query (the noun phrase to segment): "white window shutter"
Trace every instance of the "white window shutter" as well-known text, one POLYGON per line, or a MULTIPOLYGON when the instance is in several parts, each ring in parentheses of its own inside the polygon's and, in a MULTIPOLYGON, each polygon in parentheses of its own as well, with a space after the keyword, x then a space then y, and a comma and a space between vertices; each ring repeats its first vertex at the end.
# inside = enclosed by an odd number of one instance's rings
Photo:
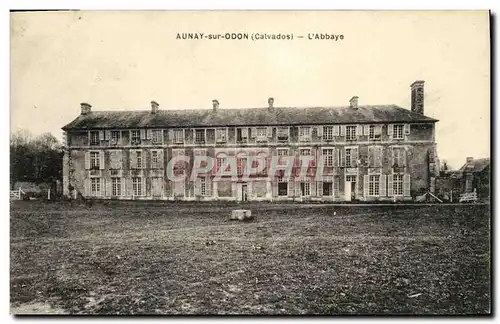
POLYGON ((356 130, 356 136, 360 136, 363 135, 363 126, 361 125, 357 125, 356 130))
POLYGON ((147 136, 147 139, 152 139, 153 136, 152 135, 153 130, 151 129, 147 129, 147 134, 146 132, 147 136))
POLYGON ((91 182, 90 178, 88 178, 84 180, 84 195, 85 197, 89 197, 90 195, 90 180, 91 182))
POLYGON ((318 181, 316 182, 317 186, 317 196, 319 196, 319 197, 323 196, 323 182, 318 181))
POLYGON ((381 146, 377 146, 375 149, 375 159, 374 163, 376 167, 382 167, 382 157, 383 147, 381 146))
POLYGON ((369 175, 364 175, 363 180, 363 185, 364 197, 368 197, 369 193, 369 175))
POLYGON ((122 169, 123 167, 123 154, 121 150, 116 152, 117 154, 116 153, 117 165, 117 169, 122 169))
POLYGON ((338 125, 334 125, 333 128, 333 136, 340 136, 340 126, 338 125))
POLYGON ((392 139, 393 135, 393 126, 394 125, 390 124, 388 126, 388 131, 387 133, 390 139, 392 139))
POLYGON ((131 152, 130 150, 130 169, 136 169, 137 167, 137 156, 136 151, 132 150, 131 152))
POLYGON ((104 196, 105 194, 105 180, 104 178, 100 178, 100 192, 99 196, 104 196))
POLYGON ((267 137, 271 138, 272 136, 272 127, 267 127, 267 137))
POLYGON ((168 132, 168 139, 169 141, 173 141, 174 139, 174 133, 173 129, 169 129, 168 132))
POLYGON ((404 133, 405 135, 409 135, 410 133, 410 124, 404 124, 404 133))
POLYGON ((294 187, 295 182, 292 180, 290 181, 288 181, 288 187, 287 185, 288 193, 288 197, 294 197, 295 188, 294 187))
POLYGON ((200 178, 197 178, 195 181, 194 191, 194 195, 197 196, 199 196, 201 193, 200 186, 201 188, 201 182, 200 178))
POLYGON ((126 196, 126 185, 127 179, 125 178, 121 178, 120 183, 121 181, 121 196, 126 196))
POLYGON ((111 138, 111 132, 112 131, 109 130, 105 131, 105 138, 106 140, 110 140, 111 138))
POLYGON ((257 133, 257 128, 253 127, 252 129, 251 127, 251 138, 255 138, 257 133))
POLYGON ((382 131, 382 125, 376 125, 374 130, 374 134, 377 135, 381 135, 382 131))
MULTIPOLYGON (((110 179, 109 181, 105 181, 105 191, 104 195, 107 197, 110 197, 112 193, 112 180, 110 179)), ((104 181, 104 178, 103 179, 104 181)))
POLYGON ((322 137, 323 135, 323 126, 318 126, 317 129, 317 136, 322 137))
POLYGON ((242 137, 246 137, 244 138, 248 137, 248 128, 244 127, 246 128, 242 128, 241 131, 242 137))
POLYGON ((403 192, 404 196, 410 196, 410 174, 404 174, 403 179, 403 192))
POLYGON ((105 168, 105 156, 104 151, 100 151, 99 154, 99 159, 100 165, 99 167, 101 170, 105 168))
POLYGON ((402 158, 402 163, 405 168, 407 165, 407 148, 403 149, 405 150, 401 150, 402 158))
POLYGON ((158 151, 158 162, 160 169, 164 169, 164 151, 163 149, 158 151))
POLYGON ((368 166, 373 167, 375 165, 374 160, 375 162, 374 155, 375 147, 368 147, 368 166))
POLYGON ((345 166, 345 148, 341 148, 343 149, 339 149, 340 157, 340 166, 343 167, 345 166))
POLYGON ((357 166, 358 162, 358 148, 356 147, 357 148, 352 148, 351 155, 351 165, 353 166, 357 166))
POLYGON ((386 195, 386 185, 387 181, 386 179, 386 175, 381 175, 380 178, 380 182, 379 189, 380 187, 379 194, 380 196, 385 197, 386 195))
POLYGON ((100 131, 99 132, 99 140, 101 141, 105 139, 105 134, 103 130, 102 130, 100 131))
POLYGON ((395 148, 392 148, 391 151, 391 163, 390 167, 392 168, 394 166, 395 162, 395 148))
POLYGON ((388 175, 388 183, 387 194, 388 196, 392 196, 394 195, 393 192, 393 175, 391 174, 392 175, 388 175))
POLYGON ((144 129, 140 129, 140 135, 141 139, 146 139, 146 130, 144 129))
POLYGON ((85 152, 85 169, 88 169, 86 170, 90 169, 90 152, 85 152))
POLYGON ((340 128, 340 136, 345 136, 346 131, 346 127, 345 125, 341 125, 340 128))
POLYGON ((370 125, 364 125, 364 133, 363 135, 367 136, 369 135, 370 125))

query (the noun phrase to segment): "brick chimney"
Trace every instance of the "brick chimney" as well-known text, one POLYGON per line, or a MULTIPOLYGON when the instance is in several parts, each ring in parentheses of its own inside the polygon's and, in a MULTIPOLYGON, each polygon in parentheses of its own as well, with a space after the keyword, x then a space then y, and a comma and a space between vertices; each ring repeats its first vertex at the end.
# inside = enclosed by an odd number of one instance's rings
POLYGON ((219 106, 219 104, 218 100, 214 99, 213 101, 212 99, 213 109, 214 112, 218 110, 219 106))
POLYGON ((472 157, 466 157, 466 163, 468 164, 473 162, 474 160, 474 158, 472 157))
POLYGON ((91 108, 92 106, 90 104, 83 102, 79 105, 81 105, 81 115, 86 115, 91 112, 91 108))
POLYGON ((268 107, 270 110, 274 108, 274 99, 273 97, 269 97, 268 100, 268 107))
POLYGON ((420 80, 417 80, 411 84, 411 111, 422 115, 424 114, 424 81, 420 80))
POLYGON ((350 108, 357 109, 358 107, 358 101, 359 97, 358 96, 354 96, 350 99, 349 104, 350 102, 350 108))
POLYGON ((152 114, 156 114, 158 112, 159 108, 159 104, 155 101, 151 101, 151 112, 152 114))

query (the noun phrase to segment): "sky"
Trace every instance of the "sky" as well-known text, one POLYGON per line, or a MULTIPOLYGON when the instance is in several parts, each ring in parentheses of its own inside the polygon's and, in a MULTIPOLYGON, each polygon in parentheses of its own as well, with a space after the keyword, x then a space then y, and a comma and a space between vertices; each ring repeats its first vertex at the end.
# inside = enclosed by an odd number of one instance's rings
POLYGON ((211 108, 213 98, 220 102, 220 108, 266 107, 269 96, 275 97, 275 106, 346 106, 353 95, 359 96, 359 105, 393 104, 410 109, 410 84, 416 80, 425 80, 425 115, 439 120, 436 127, 436 139, 439 158, 454 168, 459 168, 468 156, 479 158, 490 156, 490 68, 489 19, 487 11, 410 12, 386 11, 301 11, 223 11, 74 11, 70 12, 45 12, 11 13, 11 67, 10 118, 11 132, 26 128, 36 136, 47 131, 62 139, 61 128, 80 114, 80 102, 89 102, 94 110, 148 110, 151 99, 157 101, 162 109, 211 108), (294 35, 294 40, 179 40, 176 33, 194 33, 210 34, 232 32, 294 35), (344 35, 342 40, 308 40, 309 33, 344 35))

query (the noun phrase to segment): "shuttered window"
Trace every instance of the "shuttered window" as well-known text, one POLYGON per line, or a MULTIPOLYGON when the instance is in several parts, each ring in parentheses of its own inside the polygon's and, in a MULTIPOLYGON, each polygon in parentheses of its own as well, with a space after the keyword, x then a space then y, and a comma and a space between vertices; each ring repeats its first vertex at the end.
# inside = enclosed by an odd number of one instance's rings
POLYGON ((228 142, 227 141, 227 128, 219 128, 221 129, 216 129, 216 141, 222 143, 228 142))
POLYGON ((400 124, 396 124, 398 125, 393 125, 393 136, 391 136, 395 139, 403 139, 404 137, 404 125, 400 124))
POLYGON ((323 158, 324 166, 331 167, 333 166, 333 149, 323 149, 323 158))
POLYGON ((90 178, 91 188, 91 193, 90 191, 91 196, 98 197, 96 196, 101 196, 101 178, 90 178))
POLYGON ((122 195, 121 190, 122 186, 121 182, 121 178, 111 178, 112 184, 112 196, 120 196, 122 195))
POLYGON ((163 142, 163 130, 152 130, 151 133, 151 137, 152 143, 157 144, 162 144, 163 142))
POLYGON ((357 128, 357 126, 345 126, 346 138, 346 140, 356 140, 357 128))
POLYGON ((137 145, 141 143, 141 132, 138 130, 133 130, 130 132, 131 144, 133 145, 137 145))
POLYGON ((142 196, 143 194, 143 182, 141 177, 133 177, 132 180, 132 184, 134 196, 142 196))
POLYGON ((403 174, 393 174, 392 178, 392 182, 393 190, 392 189, 393 195, 399 196, 402 196, 403 194, 403 174))
POLYGON ((369 175, 369 181, 368 185, 369 187, 368 194, 371 196, 377 196, 379 195, 380 183, 380 175, 369 175))
POLYGON ((323 126, 323 139, 328 141, 329 140, 333 140, 333 134, 334 134, 333 130, 333 126, 323 126))

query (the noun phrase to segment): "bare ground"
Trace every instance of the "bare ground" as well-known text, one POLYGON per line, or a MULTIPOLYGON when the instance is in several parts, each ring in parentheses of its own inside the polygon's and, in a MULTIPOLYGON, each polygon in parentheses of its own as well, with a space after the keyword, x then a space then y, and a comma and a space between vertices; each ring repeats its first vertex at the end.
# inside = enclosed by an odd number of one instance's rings
POLYGON ((438 206, 374 206, 370 207, 251 204, 242 207, 251 209, 257 220, 243 223, 228 220, 229 212, 237 205, 202 203, 162 203, 116 202, 87 204, 77 203, 46 203, 33 201, 11 203, 11 313, 134 314, 460 314, 490 314, 490 205, 438 206))

